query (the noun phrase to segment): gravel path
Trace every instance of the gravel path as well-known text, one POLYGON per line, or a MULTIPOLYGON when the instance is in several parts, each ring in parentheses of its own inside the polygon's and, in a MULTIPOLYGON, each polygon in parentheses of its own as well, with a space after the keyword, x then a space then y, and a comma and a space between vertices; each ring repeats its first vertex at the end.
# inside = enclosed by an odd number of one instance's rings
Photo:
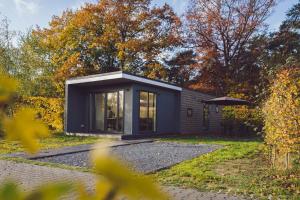
MULTIPOLYGON (((32 190, 33 187, 37 187, 48 182, 67 181, 73 182, 78 181, 85 184, 89 192, 94 190, 95 176, 94 174, 63 169, 44 166, 39 166, 30 164, 22 163, 17 163, 9 161, 0 160, 0 184, 8 180, 12 180, 18 183, 25 190, 32 190)), ((228 196, 224 194, 213 193, 209 192, 200 192, 196 190, 192 189, 187 189, 175 187, 164 186, 162 189, 167 192, 170 196, 172 200, 237 200, 242 200, 242 198, 234 196, 228 196)), ((75 199, 75 196, 71 196, 67 199, 75 199)))
MULTIPOLYGON (((124 146, 112 147, 111 150, 112 154, 124 161, 128 163, 128 165, 141 172, 148 173, 152 172, 169 167, 185 160, 188 160, 196 157, 202 154, 208 153, 216 150, 220 146, 212 145, 204 145, 182 144, 177 143, 157 142, 151 143, 145 143, 128 145, 124 146)), ((89 167, 89 153, 87 150, 86 152, 82 152, 63 155, 56 156, 36 159, 43 162, 51 162, 58 163, 75 166, 84 167, 89 167)))

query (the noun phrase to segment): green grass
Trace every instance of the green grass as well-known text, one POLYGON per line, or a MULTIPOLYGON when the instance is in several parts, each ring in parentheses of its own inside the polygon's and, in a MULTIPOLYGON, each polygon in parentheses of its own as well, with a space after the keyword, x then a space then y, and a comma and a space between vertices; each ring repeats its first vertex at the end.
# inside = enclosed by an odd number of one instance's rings
POLYGON ((74 170, 82 172, 93 172, 93 169, 91 168, 84 167, 80 167, 68 165, 63 164, 59 163, 43 162, 35 160, 31 160, 23 158, 17 157, 0 157, 2 160, 6 160, 11 161, 18 163, 24 163, 36 165, 40 166, 44 166, 58 168, 69 170, 74 170))
POLYGON ((163 184, 181 186, 195 188, 202 191, 210 191, 244 195, 261 199, 266 199, 271 196, 275 199, 300 199, 300 170, 296 169, 293 171, 282 172, 271 169, 263 150, 263 145, 261 141, 257 140, 237 140, 223 139, 207 138, 194 137, 190 138, 185 138, 165 139, 164 141, 193 143, 216 144, 223 145, 223 148, 216 151, 196 158, 188 161, 183 162, 168 169, 153 174, 154 178, 163 184))
MULTIPOLYGON (((40 141, 41 149, 49 149, 62 147, 79 145, 82 144, 91 144, 96 142, 100 140, 104 140, 102 141, 108 140, 107 138, 91 137, 90 137, 68 136, 63 134, 53 134, 53 136, 48 138, 42 139, 40 141)), ((8 141, 2 138, 1 140, 0 138, 0 154, 4 154, 25 151, 22 147, 19 143, 19 142, 8 141)))

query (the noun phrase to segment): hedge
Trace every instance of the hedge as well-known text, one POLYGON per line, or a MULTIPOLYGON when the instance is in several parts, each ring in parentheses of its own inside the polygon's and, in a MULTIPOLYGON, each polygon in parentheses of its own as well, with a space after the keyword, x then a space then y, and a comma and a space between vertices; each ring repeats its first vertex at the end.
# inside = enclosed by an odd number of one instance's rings
POLYGON ((37 117, 41 119, 44 123, 48 125, 49 129, 57 131, 62 131, 63 129, 63 117, 64 113, 63 108, 63 99, 59 98, 36 97, 35 97, 21 97, 17 102, 15 106, 14 105, 14 109, 16 109, 21 106, 28 106, 32 108, 34 108, 37 113, 37 117))
POLYGON ((276 159, 279 155, 287 155, 283 157, 287 157, 286 168, 289 164, 289 154, 293 154, 300 155, 300 67, 292 67, 283 70, 278 74, 275 81, 271 88, 271 93, 268 99, 265 103, 263 109, 265 121, 264 127, 265 135, 265 141, 272 151, 276 159))

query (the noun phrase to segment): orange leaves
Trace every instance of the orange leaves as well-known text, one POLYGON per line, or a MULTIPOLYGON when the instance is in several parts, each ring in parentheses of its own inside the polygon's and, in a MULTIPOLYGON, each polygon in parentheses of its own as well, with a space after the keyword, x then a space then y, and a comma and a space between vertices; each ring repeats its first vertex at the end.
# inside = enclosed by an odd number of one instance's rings
POLYGON ((102 72, 111 68, 122 68, 133 72, 138 70, 143 67, 144 63, 156 62, 163 50, 180 45, 180 39, 179 28, 181 24, 179 19, 170 7, 166 5, 160 8, 150 8, 150 0, 124 0, 120 1, 102 0, 95 4, 87 4, 76 11, 65 11, 61 17, 54 17, 50 23, 50 27, 46 29, 38 29, 33 32, 40 40, 40 44, 49 54, 51 62, 57 69, 57 80, 62 81, 69 77, 102 72))

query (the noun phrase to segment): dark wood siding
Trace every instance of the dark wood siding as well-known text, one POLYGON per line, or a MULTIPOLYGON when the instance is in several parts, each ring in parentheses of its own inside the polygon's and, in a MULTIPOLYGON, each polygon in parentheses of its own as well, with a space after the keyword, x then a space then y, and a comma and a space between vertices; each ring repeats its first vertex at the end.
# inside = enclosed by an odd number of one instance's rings
POLYGON ((219 111, 217 114, 215 105, 209 105, 209 126, 207 130, 203 125, 203 100, 207 100, 216 97, 209 95, 200 92, 186 89, 184 89, 181 93, 180 119, 181 123, 180 124, 181 129, 181 133, 189 134, 212 133, 217 133, 222 131, 221 120, 222 116, 221 111, 221 107, 219 107, 219 111), (192 116, 187 116, 187 109, 192 109, 192 116))

